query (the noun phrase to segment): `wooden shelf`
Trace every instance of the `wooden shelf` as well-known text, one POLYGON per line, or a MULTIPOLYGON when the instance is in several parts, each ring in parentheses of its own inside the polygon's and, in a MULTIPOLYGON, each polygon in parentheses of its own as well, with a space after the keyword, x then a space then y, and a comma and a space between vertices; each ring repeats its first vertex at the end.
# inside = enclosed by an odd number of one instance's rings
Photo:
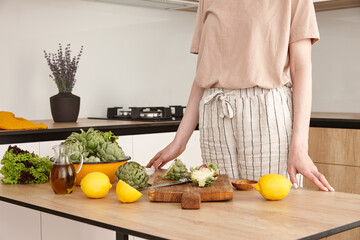
POLYGON ((360 0, 332 0, 330 1, 316 2, 314 3, 315 9, 317 12, 322 11, 336 10, 340 9, 351 8, 360 7, 360 0))
MULTIPOLYGON (((323 11, 335 10, 342 9, 351 8, 360 7, 360 0, 330 0, 328 1, 316 2, 314 3, 315 9, 316 12, 323 11)), ((179 10, 181 11, 196 12, 197 10, 196 6, 191 8, 183 9, 179 10)), ((194 2, 198 2, 198 0, 186 0, 189 1, 194 2)))

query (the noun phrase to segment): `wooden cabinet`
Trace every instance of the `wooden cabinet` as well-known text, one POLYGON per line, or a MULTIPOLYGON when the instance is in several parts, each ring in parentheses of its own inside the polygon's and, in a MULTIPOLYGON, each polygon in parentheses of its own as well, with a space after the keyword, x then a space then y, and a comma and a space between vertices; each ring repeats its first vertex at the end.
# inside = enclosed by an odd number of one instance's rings
POLYGON ((343 232, 329 236, 330 237, 323 238, 320 240, 356 240, 360 239, 360 227, 359 227, 343 232))
MULTIPOLYGON (((160 133, 154 134, 134 135, 133 138, 133 160, 145 166, 154 155, 165 147, 172 141, 175 136, 175 131, 170 133, 160 133)), ((200 139, 199 131, 194 131, 191 137, 185 151, 178 157, 188 166, 197 166, 202 164, 202 161, 200 147, 200 139)), ((169 163, 163 167, 166 168, 171 164, 169 163)))
MULTIPOLYGON (((360 194, 360 130, 358 129, 319 128, 310 128, 309 135, 309 154, 312 159, 319 170, 321 172, 325 175, 329 182, 335 189, 336 191, 354 193, 360 194)), ((303 183, 305 188, 317 189, 317 187, 306 178, 303 183)))

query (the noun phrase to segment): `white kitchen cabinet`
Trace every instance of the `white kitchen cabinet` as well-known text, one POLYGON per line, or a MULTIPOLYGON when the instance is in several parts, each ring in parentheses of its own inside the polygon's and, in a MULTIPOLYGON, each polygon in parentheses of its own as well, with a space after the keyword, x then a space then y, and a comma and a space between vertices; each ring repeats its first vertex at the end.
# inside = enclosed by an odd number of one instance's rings
POLYGON ((202 164, 201 150, 200 145, 200 132, 198 131, 194 131, 194 132, 189 140, 185 151, 181 154, 179 158, 184 162, 187 166, 192 167, 198 166, 202 164))
POLYGON ((165 147, 171 142, 175 135, 174 131, 169 133, 160 133, 150 134, 134 135, 133 138, 133 160, 139 163, 143 166, 147 164, 152 157, 159 151, 165 147))
MULTIPOLYGON (((133 138, 133 160, 141 164, 142 165, 146 165, 155 154, 161 150, 169 144, 173 139, 175 135, 175 131, 170 133, 158 133, 154 134, 134 135, 133 138)), ((199 131, 194 131, 194 132, 189 141, 186 150, 178 157, 188 166, 194 166, 201 165, 202 163, 200 147, 199 138, 199 131)), ((169 163, 164 166, 165 169, 171 164, 169 163)))
POLYGON ((119 136, 119 139, 117 141, 119 145, 120 146, 121 146, 125 154, 126 155, 132 157, 133 155, 133 136, 131 135, 127 136, 119 136))
POLYGON ((117 234, 113 231, 98 227, 92 226, 87 224, 72 220, 60 217, 45 213, 41 213, 42 231, 42 240, 80 240, 84 239, 89 240, 99 240, 97 239, 106 240, 115 240, 117 234))
POLYGON ((8 203, 0 201, 0 240, 17 240, 21 239, 34 240, 41 240, 40 212, 8 203))
POLYGON ((39 152, 39 156, 41 157, 45 157, 47 156, 52 157, 54 156, 54 152, 52 148, 53 146, 58 145, 63 141, 47 141, 45 142, 39 142, 40 146, 38 147, 40 148, 39 152))
MULTIPOLYGON (((15 240, 22 239, 35 240, 41 240, 40 223, 40 212, 0 201, 0 240, 15 240), (18 230, 21 229, 21 231, 18 230)), ((39 143, 23 143, 21 144, 11 144, 12 146, 16 145, 22 149, 27 150, 30 152, 39 153, 39 143)), ((0 161, 8 148, 9 144, 0 145, 0 161)), ((0 163, 0 169, 2 166, 0 163)), ((0 173, 0 177, 4 177, 1 175, 0 173)))

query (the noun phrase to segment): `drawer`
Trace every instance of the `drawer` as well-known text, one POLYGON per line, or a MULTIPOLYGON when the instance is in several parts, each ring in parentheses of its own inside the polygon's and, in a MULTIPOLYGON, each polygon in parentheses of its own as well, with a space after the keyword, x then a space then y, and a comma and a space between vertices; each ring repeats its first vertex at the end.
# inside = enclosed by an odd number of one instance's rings
MULTIPOLYGON (((315 164, 320 172, 325 175, 330 184, 336 191, 343 192, 360 194, 360 167, 353 167, 349 166, 337 165, 318 163, 315 164)), ((318 189, 312 182, 305 178, 303 184, 304 188, 314 189, 318 189)))
POLYGON ((309 133, 309 154, 313 161, 317 163, 324 163, 344 165, 351 166, 356 166, 360 167, 360 130, 356 129, 347 129, 325 128, 317 128, 311 127, 309 133))
POLYGON ((346 231, 336 234, 330 236, 325 238, 319 239, 322 240, 345 240, 343 239, 352 240, 356 240, 360 239, 360 227, 359 227, 346 231))

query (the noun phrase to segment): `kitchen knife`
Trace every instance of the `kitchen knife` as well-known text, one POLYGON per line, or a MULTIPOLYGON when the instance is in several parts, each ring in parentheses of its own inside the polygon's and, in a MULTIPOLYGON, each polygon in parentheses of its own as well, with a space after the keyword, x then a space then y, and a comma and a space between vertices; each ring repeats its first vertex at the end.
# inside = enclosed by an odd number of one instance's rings
POLYGON ((150 188, 157 188, 169 186, 175 185, 182 184, 190 182, 191 181, 187 178, 185 178, 175 181, 167 183, 157 185, 149 187, 150 188))

